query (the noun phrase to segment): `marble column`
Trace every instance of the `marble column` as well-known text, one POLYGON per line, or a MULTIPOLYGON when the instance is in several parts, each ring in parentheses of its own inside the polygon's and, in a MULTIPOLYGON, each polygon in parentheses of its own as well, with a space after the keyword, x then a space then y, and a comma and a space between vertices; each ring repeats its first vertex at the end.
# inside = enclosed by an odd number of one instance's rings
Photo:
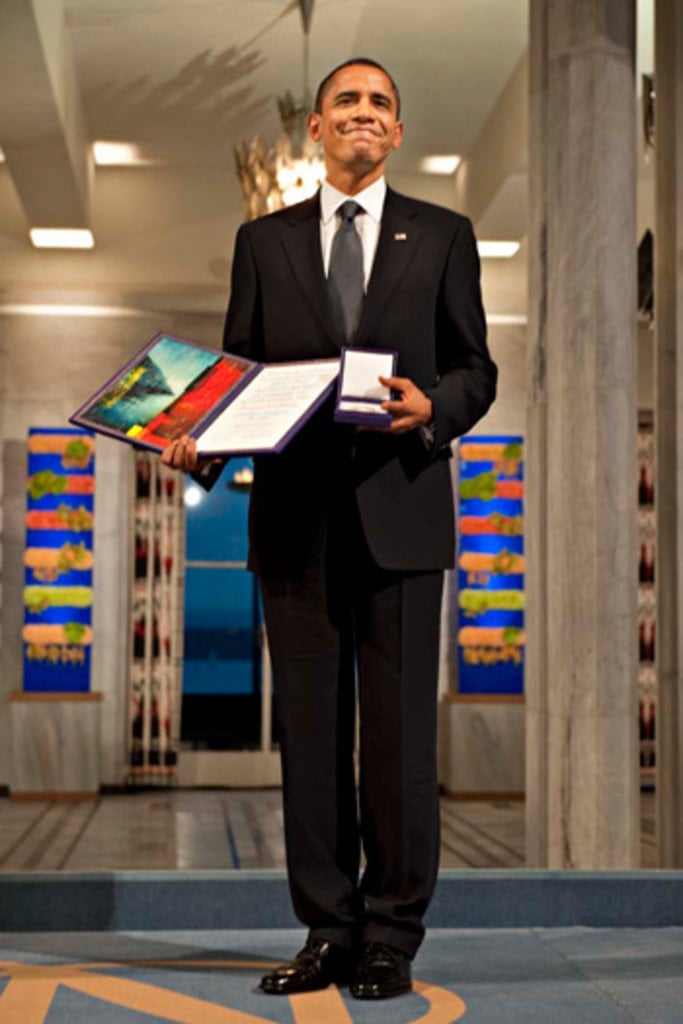
POLYGON ((657 612, 657 804, 659 867, 683 867, 683 647, 683 243, 683 0, 657 0, 655 34, 656 128, 655 152, 656 207, 655 228, 655 351, 656 511, 657 544, 656 563, 657 612))
POLYGON ((636 675, 637 671, 636 472, 637 395, 636 332, 635 0, 530 0, 530 226, 527 457, 527 857, 529 866, 586 869, 633 868, 639 859, 639 797, 636 675))

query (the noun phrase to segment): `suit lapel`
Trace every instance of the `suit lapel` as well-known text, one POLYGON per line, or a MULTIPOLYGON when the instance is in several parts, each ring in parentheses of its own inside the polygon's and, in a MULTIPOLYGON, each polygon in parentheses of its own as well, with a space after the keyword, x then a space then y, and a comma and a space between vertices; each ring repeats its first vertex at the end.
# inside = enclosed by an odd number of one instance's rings
POLYGON ((287 221, 287 228, 282 242, 296 278, 317 319, 329 338, 337 348, 341 347, 341 339, 336 336, 332 311, 324 272, 320 239, 320 207, 318 194, 311 199, 293 208, 287 221))
MULTIPOLYGON (((361 347, 367 343, 377 319, 417 252, 421 237, 414 206, 391 189, 387 189, 378 244, 372 271, 353 343, 361 347)), ((320 241, 320 204, 318 194, 311 199, 292 208, 288 217, 282 243, 298 283, 325 333, 338 349, 344 341, 337 335, 324 272, 320 241)))
POLYGON ((387 189, 378 244, 373 267, 353 344, 360 347, 367 344, 376 321, 414 257, 420 243, 421 237, 416 218, 416 211, 413 205, 391 190, 387 189))

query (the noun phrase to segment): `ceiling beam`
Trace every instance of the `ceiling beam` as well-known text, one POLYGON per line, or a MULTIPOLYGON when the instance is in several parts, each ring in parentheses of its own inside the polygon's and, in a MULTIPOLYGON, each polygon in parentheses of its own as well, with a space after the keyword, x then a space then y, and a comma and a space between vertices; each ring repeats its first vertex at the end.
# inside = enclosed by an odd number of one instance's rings
MULTIPOLYGON (((509 176, 526 172, 528 141, 528 58, 525 53, 498 98, 468 154, 464 157, 455 175, 455 208, 470 217, 476 225, 496 198, 509 176)), ((521 234, 526 230, 523 224, 521 234)))
POLYGON ((64 20, 63 0, 3 0, 0 4, 0 143, 5 153, 7 165, 30 227, 87 228, 89 224, 92 160, 77 81, 76 70, 64 20))

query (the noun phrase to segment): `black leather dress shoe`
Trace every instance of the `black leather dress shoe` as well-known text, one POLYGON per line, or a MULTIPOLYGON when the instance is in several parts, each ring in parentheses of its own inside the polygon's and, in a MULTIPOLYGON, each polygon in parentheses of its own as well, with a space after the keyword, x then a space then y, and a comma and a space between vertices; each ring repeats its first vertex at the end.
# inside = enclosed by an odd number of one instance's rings
POLYGON ((311 937, 293 960, 282 964, 262 977, 260 984, 261 991, 270 994, 286 994, 311 991, 327 988, 331 983, 346 984, 351 976, 352 964, 352 956, 350 952, 331 942, 311 937))
POLYGON ((379 942, 367 942, 363 945, 357 968, 350 984, 350 992, 356 999, 379 999, 392 997, 411 991, 412 986, 410 960, 406 954, 395 948, 379 942))

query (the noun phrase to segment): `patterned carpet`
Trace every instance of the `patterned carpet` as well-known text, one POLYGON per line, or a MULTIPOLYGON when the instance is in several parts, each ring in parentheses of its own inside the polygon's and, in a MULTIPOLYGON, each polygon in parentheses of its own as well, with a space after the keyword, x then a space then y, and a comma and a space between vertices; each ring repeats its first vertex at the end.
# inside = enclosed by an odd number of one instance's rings
POLYGON ((4 1024, 272 1024, 443 1024, 462 1020, 467 1024, 680 1024, 683 1014, 683 929, 574 929, 437 930, 430 933, 414 965, 414 992, 394 1000, 372 1003, 355 1002, 345 990, 329 990, 287 998, 264 996, 256 988, 262 969, 296 951, 303 937, 299 931, 0 934, 0 1021, 4 1024))

